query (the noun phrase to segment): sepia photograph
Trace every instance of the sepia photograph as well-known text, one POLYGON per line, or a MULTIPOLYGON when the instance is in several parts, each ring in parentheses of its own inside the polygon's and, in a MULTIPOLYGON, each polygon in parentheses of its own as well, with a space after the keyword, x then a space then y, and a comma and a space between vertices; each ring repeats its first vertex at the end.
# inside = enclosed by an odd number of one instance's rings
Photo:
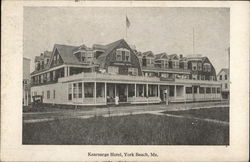
POLYGON ((222 7, 98 7, 55 7, 29 6, 23 8, 23 57, 22 144, 27 145, 222 145, 226 146, 230 145, 230 117, 230 26, 230 8, 222 7))

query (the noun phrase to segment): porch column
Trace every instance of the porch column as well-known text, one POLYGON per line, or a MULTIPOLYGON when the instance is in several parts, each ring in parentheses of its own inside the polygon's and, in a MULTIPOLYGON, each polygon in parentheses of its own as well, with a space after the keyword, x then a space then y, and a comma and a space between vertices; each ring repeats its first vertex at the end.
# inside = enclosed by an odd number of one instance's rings
POLYGON ((146 94, 148 98, 148 84, 146 84, 146 94))
POLYGON ((27 89, 26 94, 26 106, 28 106, 29 102, 29 93, 27 89))
POLYGON ((136 83, 135 86, 135 98, 137 93, 136 92, 136 83))
POLYGON ((158 83, 158 98, 160 98, 160 85, 158 83))
POLYGON ((104 94, 105 102, 107 105, 107 83, 105 81, 104 86, 104 94))
POLYGON ((67 66, 65 67, 64 68, 64 77, 68 76, 67 73, 68 75, 68 70, 67 66))
POLYGON ((117 89, 116 88, 117 88, 115 83, 115 97, 116 97, 117 89))
POLYGON ((144 94, 144 84, 142 84, 143 88, 142 86, 143 93, 142 91, 143 97, 145 97, 144 94))
POLYGON ((174 98, 176 98, 177 94, 175 93, 177 93, 176 89, 176 85, 174 85, 174 98))
POLYGON ((128 84, 126 84, 126 93, 127 103, 128 101, 128 84))
POLYGON ((79 92, 78 81, 76 84, 76 99, 78 99, 79 95, 78 97, 79 92))
POLYGON ((67 71, 68 75, 67 73, 67 76, 70 76, 70 67, 67 67, 68 70, 67 71))
POLYGON ((186 105, 186 87, 187 86, 183 85, 183 89, 184 87, 183 91, 184 101, 186 105))
POLYGON ((96 106, 96 82, 94 82, 94 103, 96 106))
POLYGON ((74 89, 73 91, 74 85, 73 87, 74 83, 71 84, 72 96, 72 103, 74 100, 74 89))
POLYGON ((84 82, 82 82, 82 98, 84 99, 85 98, 84 87, 84 82))

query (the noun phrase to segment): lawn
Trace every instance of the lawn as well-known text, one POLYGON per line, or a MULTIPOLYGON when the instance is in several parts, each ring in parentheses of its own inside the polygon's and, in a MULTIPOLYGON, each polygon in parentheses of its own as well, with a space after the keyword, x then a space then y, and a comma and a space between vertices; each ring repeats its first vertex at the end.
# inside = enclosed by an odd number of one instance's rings
POLYGON ((212 119, 223 121, 225 121, 229 122, 229 108, 227 107, 220 107, 222 108, 217 108, 199 109, 195 109, 179 111, 169 111, 163 112, 167 114, 179 115, 193 117, 203 118, 212 119))
POLYGON ((68 145, 66 144, 79 145, 229 145, 229 126, 224 126, 212 123, 187 119, 176 118, 164 116, 145 114, 134 115, 111 117, 107 118, 103 117, 95 117, 87 119, 68 119, 37 123, 23 123, 23 144, 61 144, 68 145))

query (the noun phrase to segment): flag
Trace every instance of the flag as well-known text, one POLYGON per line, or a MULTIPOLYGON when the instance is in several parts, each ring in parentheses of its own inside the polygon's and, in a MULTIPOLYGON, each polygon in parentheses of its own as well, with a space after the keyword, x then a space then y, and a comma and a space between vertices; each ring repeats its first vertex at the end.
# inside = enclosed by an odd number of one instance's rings
POLYGON ((126 27, 129 28, 130 26, 130 22, 127 16, 126 17, 126 27))

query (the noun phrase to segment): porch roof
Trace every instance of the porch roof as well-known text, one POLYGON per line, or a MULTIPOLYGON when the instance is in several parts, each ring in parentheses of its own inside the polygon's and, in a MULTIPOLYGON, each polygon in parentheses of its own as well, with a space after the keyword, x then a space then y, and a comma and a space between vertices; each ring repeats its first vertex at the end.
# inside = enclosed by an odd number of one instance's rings
POLYGON ((82 81, 89 82, 103 82, 122 83, 135 84, 133 83, 142 84, 151 84, 170 85, 209 85, 220 86, 220 83, 216 81, 193 80, 184 79, 166 80, 163 81, 159 79, 161 78, 155 77, 136 76, 122 75, 115 74, 99 73, 82 73, 74 75, 73 75, 61 78, 59 78, 58 82, 63 82, 61 83, 70 82, 82 81))

